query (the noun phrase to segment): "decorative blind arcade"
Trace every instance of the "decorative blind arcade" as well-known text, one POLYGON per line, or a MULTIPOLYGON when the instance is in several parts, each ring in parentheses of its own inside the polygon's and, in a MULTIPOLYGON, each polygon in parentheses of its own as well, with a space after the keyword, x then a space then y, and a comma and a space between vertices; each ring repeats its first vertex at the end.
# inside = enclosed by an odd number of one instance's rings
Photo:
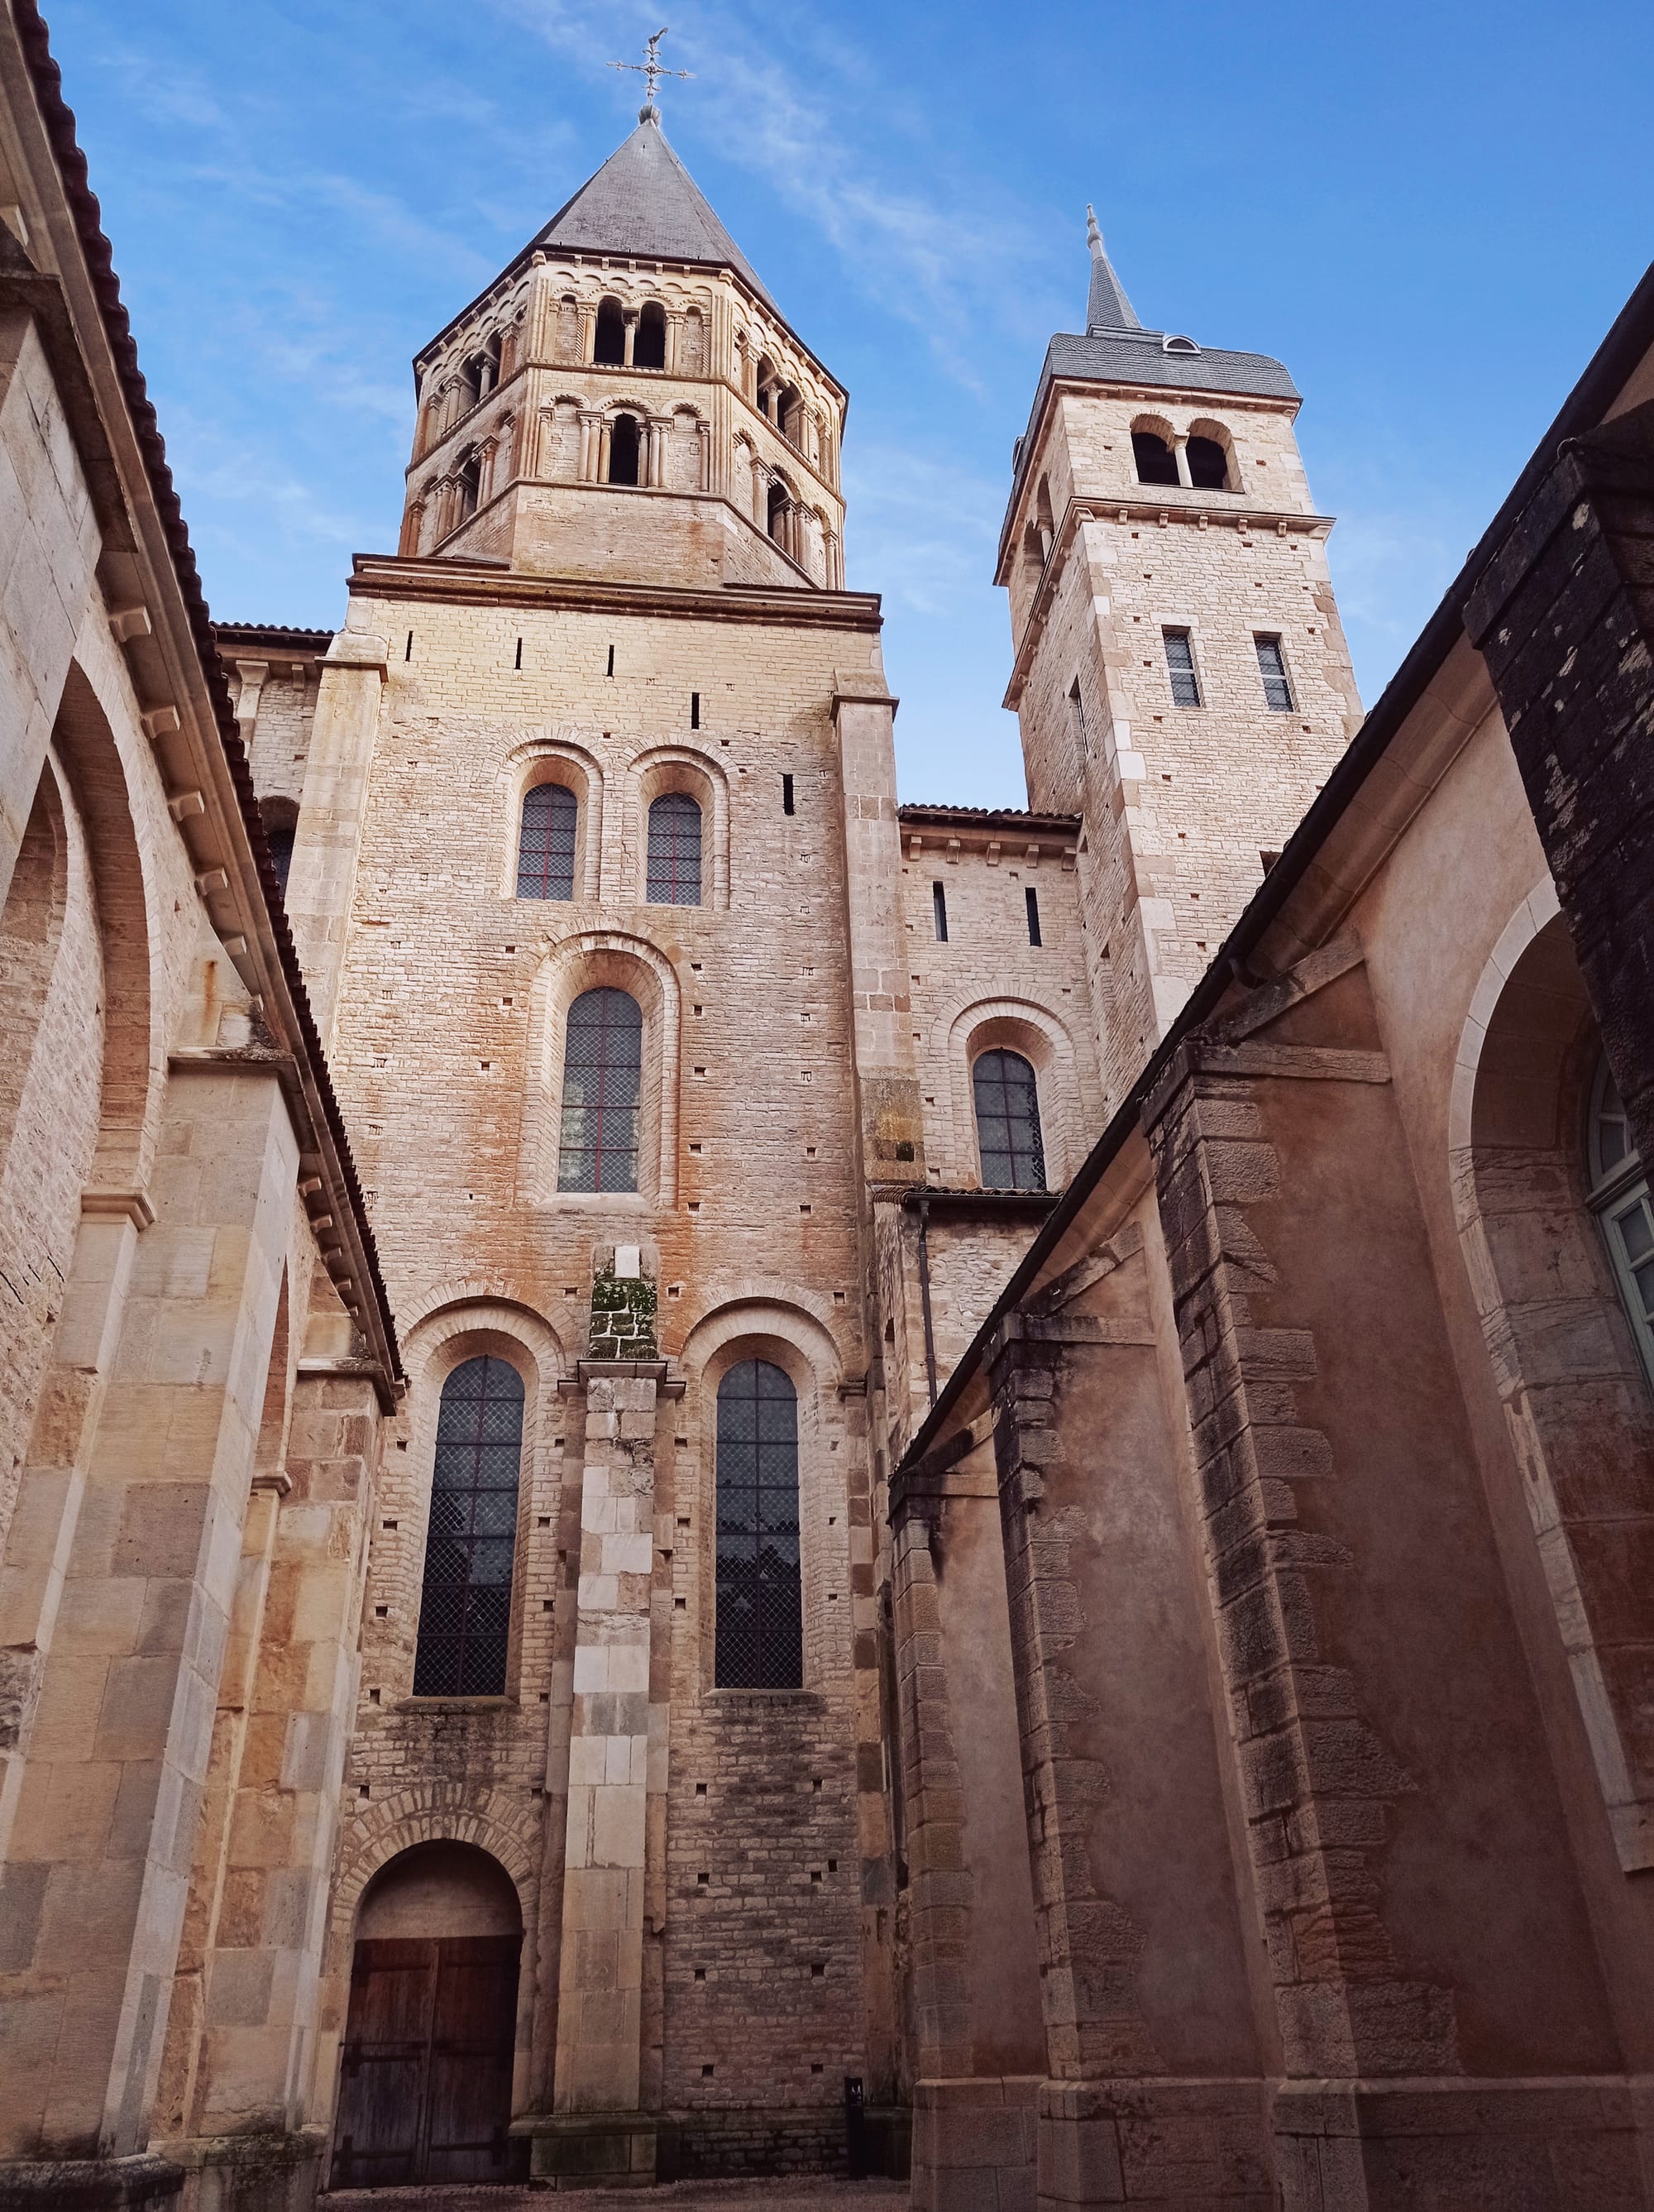
POLYGON ((784 1370, 755 1359, 733 1367, 724 1376, 718 1393, 716 1683, 724 1687, 778 1689, 803 1686, 797 1400, 793 1387, 784 1370))
POLYGON ((983 1185, 987 1188, 1041 1190, 1047 1188, 1034 1070, 1023 1056, 1005 1049, 984 1052, 974 1063, 972 1079, 983 1185))
POLYGON ((514 1367, 500 1358, 482 1356, 457 1367, 445 1382, 441 1398, 414 1680, 415 1696, 501 1695, 505 1691, 524 1411, 524 1384, 514 1367))
POLYGON ((640 1008, 629 994, 614 988, 598 988, 582 994, 570 1006, 566 1035, 558 1182, 560 1190, 576 1192, 633 1192, 638 1188, 639 1137, 642 1035, 640 1008))
POLYGON ((578 807, 574 793, 560 785, 548 783, 530 787, 523 802, 517 890, 518 898, 568 899, 573 898, 578 807))
POLYGON ((647 902, 695 906, 701 903, 701 810, 694 799, 685 793, 669 792, 654 799, 648 811, 647 902))

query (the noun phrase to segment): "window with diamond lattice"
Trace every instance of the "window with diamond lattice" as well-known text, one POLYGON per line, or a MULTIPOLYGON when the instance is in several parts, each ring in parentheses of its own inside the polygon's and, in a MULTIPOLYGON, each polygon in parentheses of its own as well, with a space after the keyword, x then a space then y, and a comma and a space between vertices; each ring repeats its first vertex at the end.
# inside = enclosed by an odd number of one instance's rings
POLYGON ((414 1681, 415 1696, 498 1696, 505 1692, 524 1413, 524 1382, 509 1362, 483 1356, 466 1362, 450 1374, 441 1394, 414 1681))
POLYGON ((573 1192, 634 1192, 638 1188, 642 1045, 641 1012, 637 1002, 621 989, 603 987, 583 993, 569 1008, 566 1034, 558 1182, 560 1190, 573 1192))
POLYGON ((785 1371, 768 1362, 753 1359, 730 1369, 720 1382, 718 1395, 716 1681, 722 1687, 782 1689, 803 1686, 797 1398, 785 1371))
POLYGON ((685 793, 668 792, 657 798, 649 807, 647 847, 647 900, 651 904, 696 905, 701 904, 701 810, 694 799, 685 793))
POLYGON ((518 897, 566 900, 573 897, 579 807, 573 792, 560 785, 547 782, 532 787, 525 794, 523 804, 517 889, 518 897))
POLYGON ((973 1064, 972 1079, 983 1185, 985 1188, 1042 1190, 1047 1188, 1035 1073, 1027 1060, 1010 1050, 997 1049, 981 1054, 973 1064))

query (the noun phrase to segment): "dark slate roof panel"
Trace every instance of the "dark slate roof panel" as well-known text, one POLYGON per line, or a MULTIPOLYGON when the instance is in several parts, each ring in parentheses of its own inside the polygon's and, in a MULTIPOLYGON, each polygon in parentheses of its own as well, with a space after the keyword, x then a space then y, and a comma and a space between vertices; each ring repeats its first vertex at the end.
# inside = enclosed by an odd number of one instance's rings
POLYGON ((1051 342, 1040 381, 1040 393, 1051 377, 1068 377, 1186 390, 1233 392, 1296 400, 1300 396, 1283 363, 1253 353, 1208 349, 1191 354, 1163 351, 1159 333, 1111 334, 1057 335, 1051 342))
POLYGON ((676 260, 733 268, 771 307, 775 303, 692 179, 657 121, 645 120, 550 221, 533 242, 537 246, 555 246, 639 258, 676 260))

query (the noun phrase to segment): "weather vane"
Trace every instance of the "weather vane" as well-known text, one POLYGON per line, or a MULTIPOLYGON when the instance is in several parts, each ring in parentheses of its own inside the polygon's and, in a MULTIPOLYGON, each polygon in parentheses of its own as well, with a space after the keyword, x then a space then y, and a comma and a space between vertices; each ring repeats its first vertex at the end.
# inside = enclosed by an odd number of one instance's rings
POLYGON ((659 119, 655 96, 658 81, 664 76, 688 80, 694 73, 681 70, 669 70, 659 63, 657 52, 660 41, 668 33, 666 26, 648 39, 645 60, 642 64, 612 61, 609 66, 644 74, 646 82, 646 100, 639 119, 659 119))

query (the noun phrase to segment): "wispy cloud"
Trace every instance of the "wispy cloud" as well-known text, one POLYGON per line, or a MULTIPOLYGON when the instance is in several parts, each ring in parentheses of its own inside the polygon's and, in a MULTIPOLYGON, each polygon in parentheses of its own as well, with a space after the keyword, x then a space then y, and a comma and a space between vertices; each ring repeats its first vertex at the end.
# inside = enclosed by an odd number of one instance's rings
MULTIPOLYGON (((920 331, 947 373, 974 389, 980 387, 969 336, 985 319, 1020 319, 1031 265, 1037 270, 1048 241, 1044 227, 998 188, 990 196, 970 175, 950 174, 931 191, 916 190, 881 149, 895 138, 911 158, 916 123, 887 76, 870 70, 852 46, 812 37, 806 26, 796 39, 811 68, 808 78, 777 52, 779 21, 772 10, 756 21, 734 7, 706 4, 685 9, 676 26, 674 62, 694 67, 697 126, 717 138, 722 154, 756 175, 827 243, 848 277, 886 313, 920 331)), ((591 66, 617 36, 612 9, 585 0, 489 0, 497 13, 558 52, 591 66)))
POLYGON ((934 617, 949 617, 981 593, 991 569, 1003 489, 956 465, 897 447, 879 445, 857 449, 845 477, 848 520, 847 556, 852 584, 882 591, 919 615, 934 617))

